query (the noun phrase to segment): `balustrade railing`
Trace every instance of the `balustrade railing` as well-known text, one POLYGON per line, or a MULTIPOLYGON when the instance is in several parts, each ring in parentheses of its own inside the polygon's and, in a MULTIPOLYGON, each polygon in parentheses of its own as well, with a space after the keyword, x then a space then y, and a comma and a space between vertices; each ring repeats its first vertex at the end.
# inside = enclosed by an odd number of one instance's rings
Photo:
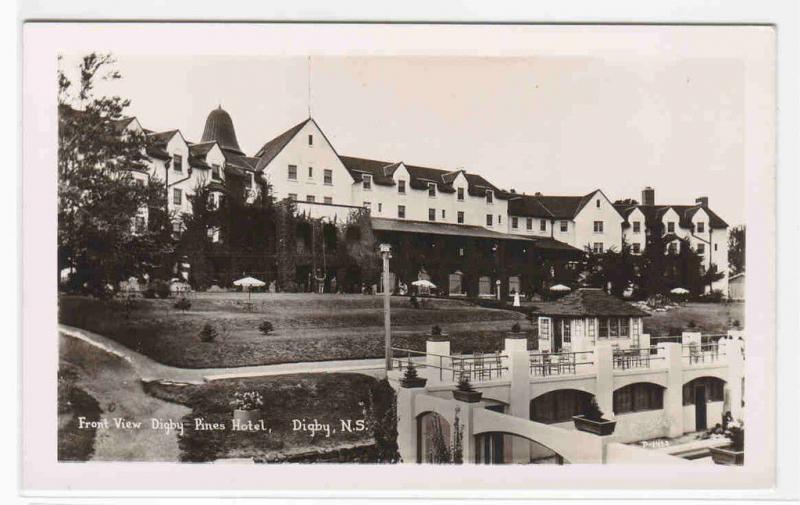
POLYGON ((442 355, 402 348, 392 347, 392 354, 393 367, 402 373, 411 363, 416 368, 433 368, 438 375, 440 383, 446 379, 456 382, 464 375, 473 382, 479 382, 500 379, 508 369, 503 363, 503 359, 508 356, 498 353, 475 353, 471 355, 458 354, 450 355, 442 355))
POLYGON ((691 365, 709 363, 713 363, 719 361, 724 357, 724 353, 720 351, 719 345, 716 343, 700 344, 693 344, 695 343, 682 346, 682 360, 684 364, 691 365))
POLYGON ((579 366, 587 369, 593 366, 593 362, 587 359, 594 355, 593 351, 551 353, 541 352, 530 352, 530 374, 534 376, 571 375, 578 373, 579 366))
POLYGON ((655 347, 647 347, 643 348, 614 349, 612 356, 612 365, 614 369, 624 370, 642 368, 649 368, 658 366, 658 363, 664 360, 664 356, 658 356, 655 347))

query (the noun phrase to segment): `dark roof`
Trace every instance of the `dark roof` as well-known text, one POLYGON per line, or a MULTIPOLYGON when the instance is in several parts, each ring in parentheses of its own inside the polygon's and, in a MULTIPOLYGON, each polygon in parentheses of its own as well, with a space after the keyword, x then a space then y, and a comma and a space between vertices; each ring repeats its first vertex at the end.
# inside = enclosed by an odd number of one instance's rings
POLYGON ((148 138, 149 144, 160 147, 166 147, 167 144, 179 130, 178 129, 168 130, 168 131, 148 133, 148 138))
POLYGON ((256 168, 260 158, 244 156, 228 149, 223 149, 223 153, 225 156, 227 166, 235 168, 242 171, 261 171, 256 168))
POLYGON ((557 219, 573 219, 580 211, 598 190, 596 190, 586 195, 580 196, 560 196, 534 195, 519 195, 509 201, 509 207, 508 214, 513 215, 531 217, 539 217, 557 219))
POLYGON ((309 118, 296 125, 264 144, 255 155, 259 159, 256 169, 261 170, 269 164, 307 123, 313 119, 309 118))
POLYGON ((581 288, 553 302, 544 302, 536 303, 531 312, 535 315, 581 317, 604 316, 646 317, 650 315, 626 302, 608 294, 600 288, 581 288))
MULTIPOLYGON (((511 194, 496 187, 479 175, 468 173, 462 170, 452 171, 403 163, 410 176, 409 186, 414 189, 427 191, 429 182, 437 185, 437 191, 444 193, 455 193, 456 189, 452 184, 459 172, 464 174, 468 183, 468 194, 475 196, 485 196, 486 190, 490 189, 494 192, 494 196, 500 199, 509 199, 511 194)), ((347 156, 340 156, 341 160, 356 182, 361 182, 363 174, 370 174, 377 185, 392 186, 396 184, 392 176, 402 162, 393 162, 376 160, 347 156)))
POLYGON ((219 106, 217 109, 211 111, 206 120, 204 130, 201 138, 201 142, 208 142, 215 141, 219 143, 221 147, 233 150, 241 154, 244 154, 239 146, 231 116, 219 106))
POLYGON ((714 228, 727 228, 728 224, 718 215, 706 206, 700 205, 636 205, 632 206, 624 205, 614 205, 626 221, 634 209, 638 209, 645 215, 645 221, 647 226, 652 226, 662 220, 664 214, 671 208, 678 214, 680 227, 688 229, 692 227, 692 219, 697 211, 702 208, 709 215, 709 227, 714 228))
POLYGON ((190 155, 195 156, 205 156, 213 148, 217 141, 208 141, 210 142, 194 143, 189 143, 189 149, 190 155))

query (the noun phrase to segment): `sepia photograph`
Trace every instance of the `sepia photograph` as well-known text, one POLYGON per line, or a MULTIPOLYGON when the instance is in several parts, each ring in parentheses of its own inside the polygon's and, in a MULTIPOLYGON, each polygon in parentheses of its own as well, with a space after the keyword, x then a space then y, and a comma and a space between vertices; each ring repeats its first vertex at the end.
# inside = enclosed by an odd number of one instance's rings
POLYGON ((745 460, 745 283, 744 68, 740 61, 642 58, 621 64, 597 58, 353 57, 121 56, 100 52, 60 55, 58 66, 58 267, 59 295, 58 460, 291 463, 594 464, 742 465, 745 460))

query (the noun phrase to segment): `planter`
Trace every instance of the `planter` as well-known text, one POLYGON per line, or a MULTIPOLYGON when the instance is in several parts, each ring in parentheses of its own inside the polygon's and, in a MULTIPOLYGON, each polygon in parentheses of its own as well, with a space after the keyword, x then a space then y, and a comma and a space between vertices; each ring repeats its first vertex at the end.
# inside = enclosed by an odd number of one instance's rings
POLYGON ((444 332, 442 334, 436 335, 430 334, 427 338, 428 341, 439 342, 450 341, 449 334, 448 334, 444 332))
POLYGON ((597 421, 587 419, 582 415, 572 417, 577 430, 603 436, 611 435, 615 429, 616 421, 603 420, 597 421))
POLYGON ((400 381, 401 386, 405 388, 421 388, 426 386, 427 378, 418 377, 414 378, 407 378, 403 377, 400 381))
POLYGON ((731 449, 721 448, 713 448, 709 448, 714 463, 720 465, 743 465, 744 461, 744 451, 736 451, 731 449))
POLYGON ((463 391, 457 389, 453 391, 453 395, 454 399, 464 402, 469 403, 476 403, 480 401, 482 397, 482 392, 474 391, 463 391))
POLYGON ((506 338, 515 339, 527 339, 528 335, 524 331, 516 332, 510 331, 512 332, 507 332, 507 334, 506 338))
POLYGON ((262 414, 260 410, 250 410, 234 409, 233 414, 233 418, 241 423, 246 423, 250 421, 254 423, 261 419, 262 414))

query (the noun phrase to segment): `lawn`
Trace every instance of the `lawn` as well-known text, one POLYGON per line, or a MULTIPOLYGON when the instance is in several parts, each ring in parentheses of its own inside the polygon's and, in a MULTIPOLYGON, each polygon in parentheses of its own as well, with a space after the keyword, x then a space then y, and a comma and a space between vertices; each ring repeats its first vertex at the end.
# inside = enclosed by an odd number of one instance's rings
POLYGON ((182 419, 186 431, 179 439, 182 461, 201 462, 225 458, 252 458, 259 462, 305 462, 309 461, 342 462, 396 462, 396 422, 394 412, 394 394, 388 383, 360 374, 337 373, 333 374, 303 374, 216 381, 198 385, 177 386, 151 383, 146 386, 148 393, 163 400, 185 404, 192 411, 182 419), (264 397, 261 418, 269 431, 233 431, 231 400, 235 392, 257 391, 264 397), (330 426, 330 433, 295 430, 295 420, 330 426), (195 429, 198 420, 225 426, 224 430, 195 429), (343 428, 342 421, 351 420, 352 431, 343 428), (357 428, 357 420, 363 420, 365 428, 358 432, 357 428))
MULTIPOLYGON (((192 307, 186 311, 175 309, 171 300, 140 299, 130 303, 117 300, 105 301, 84 297, 62 296, 60 300, 60 321, 65 324, 89 330, 111 338, 164 364, 187 368, 232 367, 306 361, 375 358, 383 356, 383 302, 380 297, 360 295, 254 294, 252 312, 246 309, 247 295, 233 293, 201 293, 191 297, 192 307), (215 342, 200 342, 199 335, 205 324, 212 324, 219 334, 215 342), (257 328, 263 320, 271 321, 276 330, 265 337, 257 328)), ((520 321, 525 329, 524 316, 517 312, 479 307, 460 300, 428 299, 426 309, 413 309, 407 298, 393 297, 392 302, 392 323, 395 346, 423 350, 425 338, 432 325, 439 325, 451 335, 453 352, 501 349, 504 335, 514 322, 520 321)))
POLYGON ((650 317, 643 318, 644 331, 652 336, 678 336, 683 331, 699 331, 705 333, 724 333, 736 327, 745 328, 745 305, 741 302, 732 302, 730 303, 687 303, 676 308, 665 312, 653 312, 650 317))
POLYGON ((77 416, 82 416, 92 423, 99 419, 101 412, 98 401, 77 385, 78 373, 74 368, 65 364, 60 367, 58 375, 58 410, 57 455, 59 461, 88 461, 93 455, 96 436, 96 429, 78 429, 77 416))

